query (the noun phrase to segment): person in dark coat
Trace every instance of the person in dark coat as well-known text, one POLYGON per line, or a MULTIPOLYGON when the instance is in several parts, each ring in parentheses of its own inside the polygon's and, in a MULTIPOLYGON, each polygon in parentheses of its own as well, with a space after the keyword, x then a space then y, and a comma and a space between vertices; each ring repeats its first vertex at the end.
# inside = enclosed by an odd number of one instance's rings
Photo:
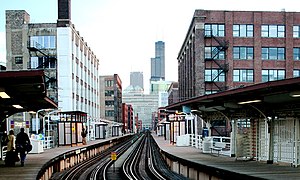
POLYGON ((82 130, 81 134, 82 138, 82 141, 83 145, 86 145, 87 143, 86 139, 87 133, 86 129, 83 127, 82 130))
POLYGON ((28 145, 32 144, 30 142, 29 136, 25 133, 25 129, 23 128, 19 129, 21 130, 19 134, 17 134, 16 139, 16 146, 17 150, 20 154, 21 166, 24 166, 25 158, 26 160, 27 151, 28 151, 27 149, 28 145))

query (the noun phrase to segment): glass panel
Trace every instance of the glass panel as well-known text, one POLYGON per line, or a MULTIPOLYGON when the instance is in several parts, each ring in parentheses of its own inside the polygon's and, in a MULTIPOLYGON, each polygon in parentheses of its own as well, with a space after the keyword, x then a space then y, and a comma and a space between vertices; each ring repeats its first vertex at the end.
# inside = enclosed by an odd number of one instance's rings
POLYGON ((246 59, 246 47, 240 47, 240 59, 246 59))
POLYGON ((262 82, 267 82, 268 80, 268 70, 262 70, 262 82))
POLYGON ((295 60, 299 60, 299 48, 294 48, 293 51, 293 59, 295 60))
POLYGON ((209 59, 212 58, 211 55, 211 47, 205 47, 205 58, 209 59))
POLYGON ((277 26, 273 25, 270 25, 269 28, 269 37, 277 37, 277 26))
POLYGON ((215 24, 213 24, 212 27, 212 35, 217 36, 218 34, 218 26, 215 24))
POLYGON ((234 47, 233 50, 233 59, 239 59, 239 47, 234 47))
POLYGON ((253 48, 252 47, 248 47, 247 50, 247 59, 253 59, 253 48))
POLYGON ((262 59, 268 59, 268 48, 262 48, 262 59))
POLYGON ((261 30, 261 36, 264 37, 268 37, 268 26, 266 25, 262 25, 261 30))
POLYGON ((219 25, 219 29, 218 36, 224 37, 225 35, 225 26, 223 25, 219 25))
POLYGON ((239 70, 233 70, 233 81, 235 82, 239 82, 239 70))
POLYGON ((246 37, 246 25, 240 25, 240 37, 246 37))
POLYGON ((277 59, 277 48, 269 48, 269 59, 273 59, 271 60, 277 59))
POLYGON ((253 37, 253 25, 247 25, 247 37, 253 37))
POLYGON ((207 36, 211 36, 211 25, 205 25, 205 35, 207 36))
POLYGON ((278 79, 277 77, 278 80, 285 79, 285 71, 283 70, 278 70, 278 79))
POLYGON ((293 77, 299 77, 300 75, 300 70, 294 70, 293 73, 293 77))
POLYGON ((233 37, 239 37, 239 25, 233 25, 233 37))
POLYGON ((248 70, 247 73, 247 78, 248 82, 253 82, 253 70, 248 70))
POLYGON ((285 58, 285 48, 279 48, 277 49, 278 51, 278 59, 280 60, 284 60, 285 58))
POLYGON ((293 26, 293 37, 299 37, 299 26, 293 26))

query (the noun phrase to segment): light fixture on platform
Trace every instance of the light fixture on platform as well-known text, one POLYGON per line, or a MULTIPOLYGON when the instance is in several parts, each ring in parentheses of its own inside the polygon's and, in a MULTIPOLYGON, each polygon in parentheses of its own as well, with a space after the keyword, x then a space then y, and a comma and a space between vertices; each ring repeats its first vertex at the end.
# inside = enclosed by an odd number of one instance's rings
POLYGON ((6 92, 2 91, 0 93, 0 97, 3 98, 10 98, 10 97, 6 92))
POLYGON ((253 103, 260 102, 262 101, 258 99, 256 100, 252 100, 248 101, 238 102, 238 104, 248 104, 253 103))

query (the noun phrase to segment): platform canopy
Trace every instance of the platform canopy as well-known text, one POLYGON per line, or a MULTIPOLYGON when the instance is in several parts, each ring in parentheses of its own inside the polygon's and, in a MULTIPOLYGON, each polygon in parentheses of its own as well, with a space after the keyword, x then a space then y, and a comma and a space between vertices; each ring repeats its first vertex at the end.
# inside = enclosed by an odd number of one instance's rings
POLYGON ((0 71, 0 119, 2 120, 14 114, 19 112, 34 111, 41 109, 53 108, 57 108, 57 104, 49 98, 48 98, 46 94, 45 79, 45 75, 43 70, 21 70, 19 71, 0 71))
POLYGON ((191 112, 198 113, 201 115, 208 117, 208 116, 212 117, 220 112, 229 117, 236 117, 248 115, 252 117, 263 116, 267 117, 278 116, 300 116, 300 78, 291 78, 287 79, 256 84, 229 90, 213 94, 200 96, 176 103, 170 105, 166 107, 166 112, 182 112, 184 107, 187 106, 191 109, 191 112))

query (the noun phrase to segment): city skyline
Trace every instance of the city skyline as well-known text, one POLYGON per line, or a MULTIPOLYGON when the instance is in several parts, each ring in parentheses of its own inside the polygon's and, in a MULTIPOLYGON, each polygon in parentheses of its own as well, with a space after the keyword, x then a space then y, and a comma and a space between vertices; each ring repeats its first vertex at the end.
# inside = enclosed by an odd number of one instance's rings
MULTIPOLYGON (((165 41, 166 51, 165 61, 166 65, 166 80, 171 81, 177 81, 177 57, 189 27, 195 9, 230 10, 248 10, 279 11, 285 9, 285 11, 297 11, 297 2, 292 0, 282 1, 271 1, 267 0, 263 1, 255 0, 246 6, 243 1, 216 1, 212 4, 206 3, 202 0, 172 1, 172 8, 170 8, 170 1, 167 0, 162 2, 157 0, 151 1, 144 1, 130 0, 125 2, 120 0, 112 1, 89 1, 90 3, 78 1, 72 1, 72 17, 71 21, 84 39, 93 50, 100 61, 100 71, 101 75, 119 74, 125 88, 129 85, 130 71, 140 71, 144 73, 145 89, 146 93, 149 89, 150 71, 150 59, 154 53, 154 42, 159 41, 165 41), (119 64, 115 69, 111 68, 113 64, 119 64)), ((31 15, 31 23, 52 23, 57 21, 57 1, 49 0, 44 0, 42 4, 37 0, 30 0, 26 1, 18 0, 2 2, 0 9, 0 61, 5 61, 5 10, 25 10, 31 15), (44 7, 49 10, 46 14, 44 7)))

